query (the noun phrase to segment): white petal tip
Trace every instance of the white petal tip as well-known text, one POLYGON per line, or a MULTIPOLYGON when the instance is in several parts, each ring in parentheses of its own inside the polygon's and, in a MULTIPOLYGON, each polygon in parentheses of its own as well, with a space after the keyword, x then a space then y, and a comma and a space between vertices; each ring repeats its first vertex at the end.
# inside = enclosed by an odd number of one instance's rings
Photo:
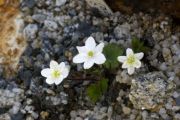
POLYGON ((131 48, 127 48, 126 50, 126 54, 127 56, 135 53, 133 51, 131 48))
POLYGON ((125 56, 118 56, 117 59, 119 62, 124 63, 126 61, 127 57, 125 56))

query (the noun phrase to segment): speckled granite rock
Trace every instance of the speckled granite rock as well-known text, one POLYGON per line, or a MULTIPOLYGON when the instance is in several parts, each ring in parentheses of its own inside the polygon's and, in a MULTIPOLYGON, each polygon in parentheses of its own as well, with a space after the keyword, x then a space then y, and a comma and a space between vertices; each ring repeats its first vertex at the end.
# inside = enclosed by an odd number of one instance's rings
POLYGON ((172 92, 171 92, 175 87, 175 85, 171 80, 167 79, 165 75, 161 72, 150 72, 152 73, 144 74, 138 76, 133 80, 132 81, 131 91, 129 97, 135 108, 140 109, 154 109, 158 107, 163 104, 168 97, 170 97, 170 96, 172 92))

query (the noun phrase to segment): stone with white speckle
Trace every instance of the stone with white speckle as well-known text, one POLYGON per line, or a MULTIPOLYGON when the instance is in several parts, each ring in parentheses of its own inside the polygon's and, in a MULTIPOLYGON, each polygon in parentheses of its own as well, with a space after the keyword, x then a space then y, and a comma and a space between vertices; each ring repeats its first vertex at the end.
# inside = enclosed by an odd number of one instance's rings
POLYGON ((53 21, 49 20, 45 20, 44 23, 45 27, 49 30, 51 31, 55 31, 58 27, 57 23, 53 21))
POLYGON ((67 0, 56 0, 56 6, 61 6, 65 4, 67 0))

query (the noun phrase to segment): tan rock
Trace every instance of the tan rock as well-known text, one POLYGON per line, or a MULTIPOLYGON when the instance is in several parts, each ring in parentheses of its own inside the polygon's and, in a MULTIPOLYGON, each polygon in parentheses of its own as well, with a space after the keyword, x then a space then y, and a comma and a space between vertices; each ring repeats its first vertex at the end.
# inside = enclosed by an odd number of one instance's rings
POLYGON ((42 119, 46 120, 44 119, 48 118, 49 114, 48 112, 44 111, 43 110, 40 114, 42 119))
POLYGON ((8 75, 10 73, 14 73, 17 69, 19 59, 24 50, 26 46, 26 43, 21 31, 23 26, 23 21, 21 18, 21 16, 18 6, 13 6, 18 4, 18 1, 12 5, 7 3, 6 4, 4 3, 1 1, 0 3, 3 4, 5 4, 0 7, 0 65, 2 65, 5 70, 6 75, 8 75))

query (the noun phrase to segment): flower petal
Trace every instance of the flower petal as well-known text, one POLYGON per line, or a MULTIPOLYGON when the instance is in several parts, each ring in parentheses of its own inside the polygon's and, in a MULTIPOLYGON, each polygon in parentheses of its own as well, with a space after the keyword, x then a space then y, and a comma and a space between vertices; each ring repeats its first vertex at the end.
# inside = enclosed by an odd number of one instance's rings
POLYGON ((47 78, 46 81, 46 83, 50 84, 50 85, 54 83, 54 80, 49 78, 47 78))
POLYGON ((83 66, 85 68, 83 69, 88 69, 92 67, 94 65, 94 61, 93 60, 89 60, 85 62, 83 66))
POLYGON ((100 53, 96 55, 94 59, 94 62, 97 64, 103 64, 106 60, 105 56, 103 55, 105 54, 100 53))
POLYGON ((132 49, 128 48, 126 50, 126 56, 133 55, 134 53, 132 49))
POLYGON ((65 67, 65 63, 63 62, 61 62, 58 66, 60 70, 63 70, 65 67))
POLYGON ((135 65, 134 67, 139 68, 141 67, 141 62, 138 60, 136 60, 135 65))
POLYGON ((136 52, 135 57, 140 60, 143 58, 144 54, 143 52, 139 52, 141 53, 137 53, 136 52))
POLYGON ((134 73, 135 69, 134 67, 129 67, 128 70, 128 74, 131 75, 134 73))
POLYGON ((56 69, 58 67, 58 63, 56 61, 52 60, 50 62, 50 68, 52 69, 56 69))
POLYGON ((93 37, 90 37, 86 40, 85 45, 89 50, 94 50, 96 46, 96 45, 95 41, 93 37))
POLYGON ((41 75, 45 77, 50 77, 51 75, 51 69, 47 68, 46 68, 41 71, 41 75))
POLYGON ((87 56, 84 54, 80 54, 76 55, 73 59, 73 63, 82 63, 86 61, 87 61, 87 56))
POLYGON ((58 85, 63 81, 63 77, 61 77, 59 78, 54 80, 55 84, 58 85))
POLYGON ((104 43, 100 43, 100 44, 96 46, 95 51, 95 52, 99 52, 102 53, 104 47, 104 43))
POLYGON ((69 71, 68 67, 65 67, 62 72, 63 79, 64 78, 65 78, 69 75, 69 71))
POLYGON ((127 57, 125 56, 118 56, 118 58, 117 58, 119 62, 124 63, 127 59, 127 57))
POLYGON ((86 47, 87 46, 83 46, 81 47, 78 46, 76 47, 79 53, 85 53, 85 55, 88 51, 86 47))
POLYGON ((128 68, 128 66, 127 62, 125 62, 122 64, 122 68, 128 68))

